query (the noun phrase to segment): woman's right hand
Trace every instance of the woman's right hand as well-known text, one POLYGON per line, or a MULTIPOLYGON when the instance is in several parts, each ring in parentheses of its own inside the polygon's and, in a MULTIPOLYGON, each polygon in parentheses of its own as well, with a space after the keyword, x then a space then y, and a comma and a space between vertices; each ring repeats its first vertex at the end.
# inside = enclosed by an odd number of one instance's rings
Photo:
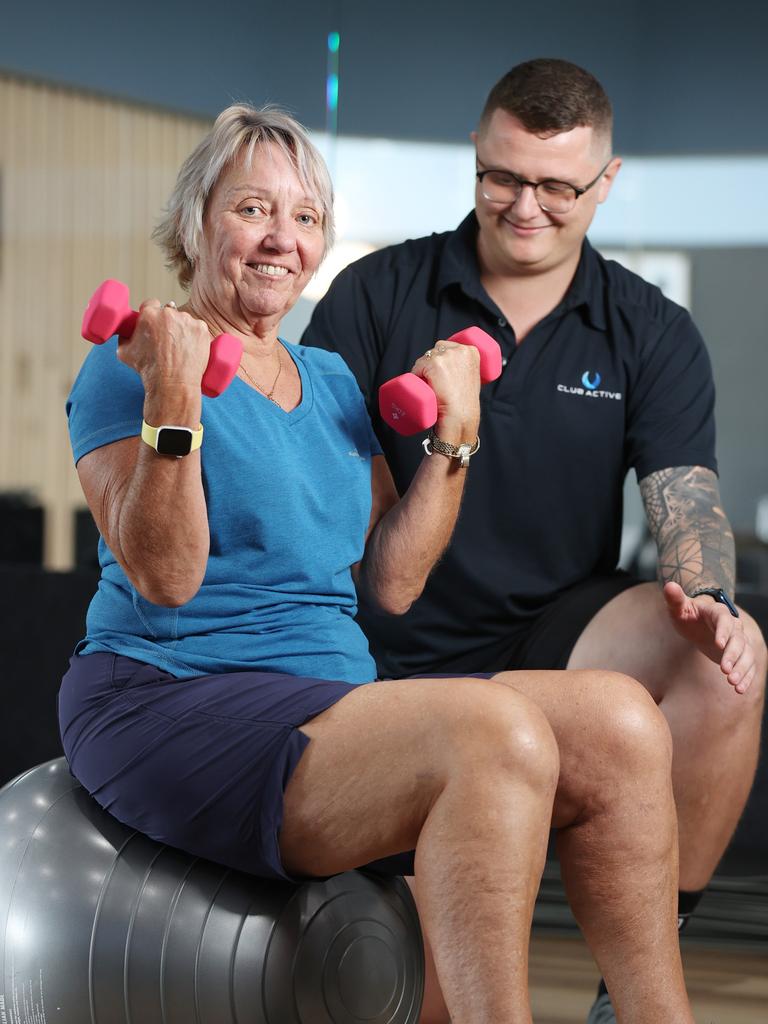
MULTIPOLYGON (((134 435, 94 449, 78 461, 77 470, 86 499, 103 538, 135 588, 147 601, 174 608, 190 600, 200 587, 207 566, 210 538, 201 474, 201 452, 181 459, 160 455, 134 435)), ((195 430, 201 424, 201 382, 210 354, 211 335, 204 321, 154 299, 143 303, 131 339, 119 339, 117 358, 140 375, 144 385, 143 417, 147 424, 185 426, 195 430)))
POLYGON ((134 331, 130 339, 119 338, 117 355, 121 362, 133 369, 141 376, 147 396, 182 392, 195 388, 199 394, 202 379, 210 356, 211 334, 205 322, 171 305, 163 305, 155 298, 142 303, 134 331))

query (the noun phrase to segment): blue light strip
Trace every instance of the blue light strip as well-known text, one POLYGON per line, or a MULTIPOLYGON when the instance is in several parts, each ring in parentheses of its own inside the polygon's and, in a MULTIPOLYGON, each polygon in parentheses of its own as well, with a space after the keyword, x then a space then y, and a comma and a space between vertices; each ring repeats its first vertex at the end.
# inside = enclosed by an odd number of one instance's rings
POLYGON ((332 137, 336 136, 338 129, 339 74, 340 33, 333 31, 328 34, 327 41, 327 66, 326 89, 326 131, 332 137))

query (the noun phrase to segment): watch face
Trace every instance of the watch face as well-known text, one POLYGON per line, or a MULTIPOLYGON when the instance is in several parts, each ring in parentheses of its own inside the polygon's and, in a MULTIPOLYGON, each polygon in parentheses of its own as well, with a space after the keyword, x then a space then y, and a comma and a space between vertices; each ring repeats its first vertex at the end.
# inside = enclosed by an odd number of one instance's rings
POLYGON ((192 431, 186 428, 168 427, 160 427, 157 438, 157 450, 160 454, 180 457, 190 454, 192 441, 192 431))

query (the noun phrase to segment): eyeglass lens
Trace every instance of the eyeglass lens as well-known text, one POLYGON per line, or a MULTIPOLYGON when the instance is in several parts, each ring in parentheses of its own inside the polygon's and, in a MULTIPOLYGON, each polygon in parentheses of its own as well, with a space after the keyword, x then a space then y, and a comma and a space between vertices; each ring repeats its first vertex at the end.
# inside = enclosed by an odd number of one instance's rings
MULTIPOLYGON (((568 212, 576 202, 577 194, 573 187, 564 182, 552 181, 544 181, 535 186, 534 191, 537 200, 542 209, 554 212, 568 212)), ((481 186, 483 195, 491 202, 512 203, 519 199, 523 186, 516 178, 504 173, 491 171, 483 175, 481 186)))

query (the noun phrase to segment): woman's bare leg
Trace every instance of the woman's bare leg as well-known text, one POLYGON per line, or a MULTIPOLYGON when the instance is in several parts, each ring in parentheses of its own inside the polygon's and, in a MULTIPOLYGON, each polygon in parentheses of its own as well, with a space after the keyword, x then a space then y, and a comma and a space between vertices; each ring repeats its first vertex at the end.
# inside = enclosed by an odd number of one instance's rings
MULTIPOLYGON (((575 914, 609 986, 619 1022, 692 1022, 682 975, 676 926, 677 852, 674 803, 671 790, 670 741, 661 714, 641 686, 624 676, 602 672, 517 672, 500 674, 494 678, 534 701, 545 714, 558 743, 561 769, 554 806, 554 822, 558 827, 558 850, 566 892, 575 914)), ((447 1024, 450 1018, 428 965, 427 978, 433 982, 425 996, 421 1024, 447 1024)), ((420 878, 412 887, 420 905, 420 878)))
POLYGON ((431 938, 453 1024, 531 1024, 527 979, 530 922, 545 856, 554 793, 558 775, 558 757, 552 732, 540 710, 522 694, 485 680, 419 680, 365 684, 302 728, 312 739, 287 787, 280 843, 286 869, 297 873, 330 874, 414 847, 420 883, 420 911, 431 938))
MULTIPOLYGON (((579 672, 567 681, 576 710, 576 727, 566 725, 562 687, 552 688, 546 681, 538 702, 559 738, 558 745, 562 757, 560 795, 552 821, 558 829, 557 850, 568 901, 610 990, 619 1024, 652 1024, 656 1022, 693 1022, 682 971, 677 924, 678 859, 677 819, 672 784, 672 743, 666 720, 645 689, 638 682, 614 673, 579 672)), ((526 681, 517 690, 524 693, 530 684, 526 681)))

